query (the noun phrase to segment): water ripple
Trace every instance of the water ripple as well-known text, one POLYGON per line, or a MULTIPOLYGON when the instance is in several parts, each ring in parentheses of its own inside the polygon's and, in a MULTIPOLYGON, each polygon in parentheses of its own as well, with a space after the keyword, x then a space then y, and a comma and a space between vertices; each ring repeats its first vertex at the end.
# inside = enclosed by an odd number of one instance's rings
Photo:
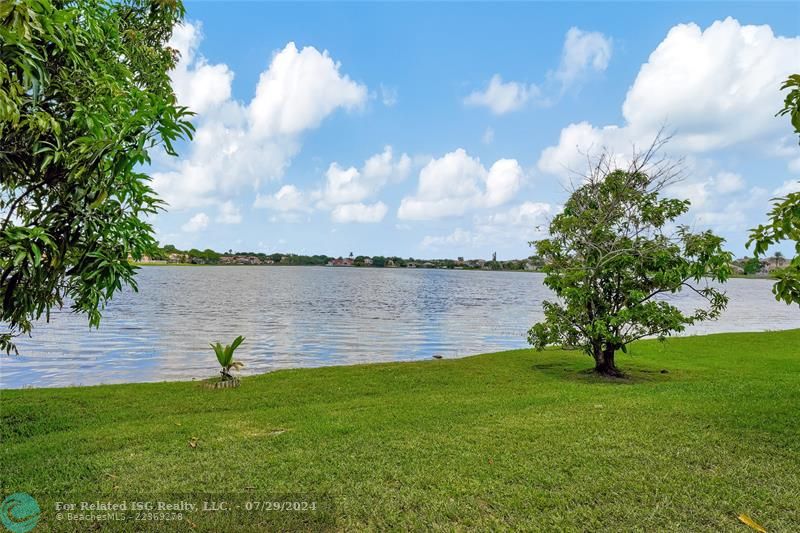
MULTIPOLYGON (((453 357, 498 350, 525 347, 526 330, 542 316, 541 301, 549 296, 540 274, 430 270, 312 268, 308 267, 238 267, 202 268, 148 267, 139 271, 139 293, 126 292, 116 297, 106 310, 100 330, 89 330, 85 318, 63 310, 54 312, 50 324, 36 324, 33 337, 19 340, 20 357, 0 357, 0 388, 39 387, 206 378, 216 374, 216 360, 207 343, 219 341, 228 342, 241 333, 248 339, 236 354, 246 363, 245 375, 282 368, 318 366, 384 361, 426 359, 434 355, 453 357)), ((769 280, 733 280, 725 287, 732 300, 721 321, 699 324, 688 333, 800 328, 800 312, 773 300, 769 280)), ((694 293, 669 296, 683 309, 700 303, 694 293)))

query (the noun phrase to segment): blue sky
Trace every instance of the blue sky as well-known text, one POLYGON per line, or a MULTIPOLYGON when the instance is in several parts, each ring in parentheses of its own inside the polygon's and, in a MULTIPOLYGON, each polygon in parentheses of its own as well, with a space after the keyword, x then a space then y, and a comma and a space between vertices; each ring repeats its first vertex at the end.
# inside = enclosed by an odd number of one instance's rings
POLYGON ((276 252, 454 257, 523 257, 531 254, 527 242, 543 236, 548 217, 557 213, 572 175, 585 166, 585 157, 608 147, 623 161, 632 144, 645 145, 662 124, 675 134, 666 154, 685 158, 685 179, 668 192, 694 201, 692 210, 683 222, 725 235, 733 252, 743 255, 747 229, 761 220, 773 195, 800 188, 800 149, 786 119, 772 117, 783 101, 776 87, 788 73, 800 70, 800 10, 793 3, 502 3, 349 3, 187 2, 187 24, 176 31, 172 43, 183 55, 172 79, 180 101, 197 111, 195 141, 183 144, 179 160, 157 155, 151 170, 156 188, 171 206, 154 220, 161 242, 187 247, 276 252))

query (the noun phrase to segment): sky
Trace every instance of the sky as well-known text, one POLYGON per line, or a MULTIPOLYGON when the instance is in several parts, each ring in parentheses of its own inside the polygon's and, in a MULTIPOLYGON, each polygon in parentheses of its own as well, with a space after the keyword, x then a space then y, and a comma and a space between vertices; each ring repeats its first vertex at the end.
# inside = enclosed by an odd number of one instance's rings
POLYGON ((800 189, 800 147, 787 118, 773 116, 782 107, 781 80, 800 70, 800 10, 796 3, 633 3, 342 3, 188 2, 185 24, 176 28, 170 43, 182 56, 171 77, 179 102, 195 111, 195 139, 179 144, 179 158, 156 152, 149 170, 154 188, 170 206, 153 220, 159 240, 183 248, 312 254, 421 257, 520 258, 533 254, 528 242, 545 237, 548 220, 557 213, 590 158, 607 149, 622 161, 637 147, 647 147, 661 128, 673 135, 663 155, 684 161, 684 179, 667 190, 670 195, 691 200, 692 208, 680 222, 723 235, 736 256, 746 254, 747 229, 764 221, 773 196, 800 189))

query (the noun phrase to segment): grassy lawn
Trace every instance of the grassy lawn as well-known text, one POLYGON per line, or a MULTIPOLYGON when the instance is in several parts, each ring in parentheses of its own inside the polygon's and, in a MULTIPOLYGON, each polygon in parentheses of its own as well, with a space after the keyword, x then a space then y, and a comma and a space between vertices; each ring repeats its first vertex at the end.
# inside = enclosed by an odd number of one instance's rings
MULTIPOLYGON (((617 363, 631 375, 626 382, 607 381, 584 372, 591 359, 575 352, 522 350, 449 360, 282 371, 245 379, 240 389, 208 390, 191 382, 1 392, 0 488, 2 495, 24 490, 42 502, 68 493, 145 499, 164 494, 243 494, 256 500, 275 495, 312 495, 324 503, 318 513, 197 513, 172 528, 221 531, 238 522, 244 531, 267 527, 351 530, 374 529, 490 529, 614 531, 749 531, 736 517, 745 513, 770 531, 800 531, 800 329, 780 333, 728 334, 636 343, 617 363)), ((43 504, 42 530, 65 528, 43 504)), ((114 523, 110 529, 144 530, 143 524, 114 523)), ((209 375, 215 360, 209 351, 209 375)))

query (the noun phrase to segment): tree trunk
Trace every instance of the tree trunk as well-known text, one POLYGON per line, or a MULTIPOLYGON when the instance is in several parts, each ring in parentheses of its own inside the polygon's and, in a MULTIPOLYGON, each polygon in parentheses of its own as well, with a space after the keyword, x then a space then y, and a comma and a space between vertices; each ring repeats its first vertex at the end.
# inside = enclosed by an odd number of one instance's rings
POLYGON ((617 368, 615 365, 615 349, 608 346, 599 346, 594 349, 593 354, 595 361, 595 367, 594 371, 599 374, 612 377, 619 377, 623 375, 617 368))

